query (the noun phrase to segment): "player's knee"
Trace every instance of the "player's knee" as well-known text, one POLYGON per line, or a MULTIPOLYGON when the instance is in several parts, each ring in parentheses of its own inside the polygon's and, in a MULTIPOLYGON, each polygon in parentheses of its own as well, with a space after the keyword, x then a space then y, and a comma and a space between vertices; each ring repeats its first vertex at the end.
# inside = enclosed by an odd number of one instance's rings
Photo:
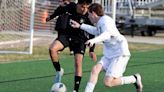
POLYGON ((49 50, 50 53, 57 53, 58 52, 55 47, 50 47, 49 50))
POLYGON ((83 56, 82 55, 76 54, 75 57, 75 66, 80 68, 81 66, 82 68, 82 64, 83 56))
POLYGON ((106 80, 105 78, 104 83, 104 85, 108 87, 113 87, 114 86, 111 80, 106 80))

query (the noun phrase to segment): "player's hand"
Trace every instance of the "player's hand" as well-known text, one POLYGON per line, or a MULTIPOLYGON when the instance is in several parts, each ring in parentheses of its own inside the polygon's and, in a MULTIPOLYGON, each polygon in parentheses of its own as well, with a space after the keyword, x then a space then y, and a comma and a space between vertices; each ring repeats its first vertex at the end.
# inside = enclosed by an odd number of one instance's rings
POLYGON ((88 47, 91 47, 95 44, 90 40, 89 40, 85 43, 88 47))
POLYGON ((50 17, 47 17, 46 20, 46 22, 50 21, 50 17))
POLYGON ((70 27, 76 28, 80 28, 80 24, 77 22, 71 19, 70 18, 70 23, 68 23, 72 26, 70 27))

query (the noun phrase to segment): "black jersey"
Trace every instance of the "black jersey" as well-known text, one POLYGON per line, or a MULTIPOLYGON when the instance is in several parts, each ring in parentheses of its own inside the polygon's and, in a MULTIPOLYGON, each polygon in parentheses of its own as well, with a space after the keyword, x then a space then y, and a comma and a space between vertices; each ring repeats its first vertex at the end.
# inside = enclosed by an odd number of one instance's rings
MULTIPOLYGON (((84 31, 79 28, 72 28, 69 24, 67 30, 68 28, 68 34, 72 40, 78 40, 78 41, 82 40, 87 41, 85 40, 89 39, 89 33, 88 33, 84 31)), ((74 20, 81 24, 83 23, 87 24, 91 24, 91 23, 88 18, 88 14, 84 15, 83 15, 76 13, 77 14, 72 15, 74 14, 70 15, 70 19, 74 20)))
POLYGON ((63 7, 58 7, 50 17, 51 19, 57 16, 61 15, 65 13, 68 13, 69 14, 69 18, 68 18, 66 30, 64 30, 67 36, 73 40, 76 41, 81 41, 83 42, 89 39, 90 35, 90 34, 78 28, 72 28, 69 23, 70 18, 71 19, 76 21, 81 24, 83 23, 87 24, 91 24, 91 23, 88 17, 88 13, 84 15, 78 14, 76 10, 77 4, 76 4, 72 2, 71 3, 63 7))
POLYGON ((55 9, 52 15, 50 15, 50 19, 52 19, 57 16, 59 16, 67 12, 71 12, 72 14, 71 10, 75 11, 76 9, 76 4, 74 2, 70 2, 69 4, 65 6, 61 6, 57 7, 56 11, 55 9))

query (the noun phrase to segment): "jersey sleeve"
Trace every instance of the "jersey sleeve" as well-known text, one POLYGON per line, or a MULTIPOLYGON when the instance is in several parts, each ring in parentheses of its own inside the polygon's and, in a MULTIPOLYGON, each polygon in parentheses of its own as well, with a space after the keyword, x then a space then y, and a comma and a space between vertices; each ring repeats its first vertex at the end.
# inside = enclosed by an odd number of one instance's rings
POLYGON ((60 15, 61 14, 62 14, 61 10, 62 12, 62 6, 58 6, 60 7, 57 7, 56 11, 55 9, 52 15, 50 15, 50 19, 56 18, 55 17, 60 15))
POLYGON ((98 33, 97 28, 93 26, 86 24, 81 24, 80 29, 81 29, 93 35, 97 35, 98 33))
POLYGON ((94 43, 96 43, 101 42, 106 40, 110 40, 111 36, 112 37, 109 32, 106 31, 104 32, 98 36, 90 40, 94 43))
POLYGON ((65 6, 60 6, 55 10, 54 11, 52 15, 50 15, 50 19, 56 18, 55 17, 63 14, 67 12, 71 14, 73 13, 74 10, 75 12, 76 4, 72 2, 71 3, 65 6))
POLYGON ((99 30, 100 33, 99 36, 98 36, 91 40, 94 44, 95 43, 101 42, 106 40, 110 41, 112 37, 113 38, 119 35, 120 35, 116 27, 115 28, 115 24, 111 22, 103 22, 105 23, 101 23, 98 30, 99 30))

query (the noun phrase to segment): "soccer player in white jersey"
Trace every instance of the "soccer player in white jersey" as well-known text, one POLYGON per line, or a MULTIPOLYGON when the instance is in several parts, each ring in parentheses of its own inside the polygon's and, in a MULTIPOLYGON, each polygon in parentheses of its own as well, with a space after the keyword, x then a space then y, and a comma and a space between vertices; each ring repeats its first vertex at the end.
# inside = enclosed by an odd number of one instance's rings
POLYGON ((88 46, 92 46, 95 43, 102 42, 103 44, 103 55, 101 59, 93 68, 91 72, 90 78, 85 89, 85 92, 93 92, 98 79, 98 76, 102 69, 105 70, 106 74, 105 72, 104 82, 105 86, 111 87, 120 85, 129 84, 134 84, 136 87, 137 92, 142 92, 143 84, 142 86, 141 78, 140 74, 136 74, 128 76, 123 76, 123 74, 126 68, 128 61, 130 57, 130 53, 128 47, 128 43, 124 36, 120 34, 117 28, 116 29, 115 21, 110 17, 106 15, 104 15, 104 12, 101 5, 99 4, 93 3, 89 8, 89 19, 90 19, 92 23, 96 25, 96 27, 90 25, 84 24, 80 24, 73 20, 69 21, 71 22, 70 25, 75 28, 80 28, 92 34, 96 35, 96 37, 87 41, 86 43, 88 46))

